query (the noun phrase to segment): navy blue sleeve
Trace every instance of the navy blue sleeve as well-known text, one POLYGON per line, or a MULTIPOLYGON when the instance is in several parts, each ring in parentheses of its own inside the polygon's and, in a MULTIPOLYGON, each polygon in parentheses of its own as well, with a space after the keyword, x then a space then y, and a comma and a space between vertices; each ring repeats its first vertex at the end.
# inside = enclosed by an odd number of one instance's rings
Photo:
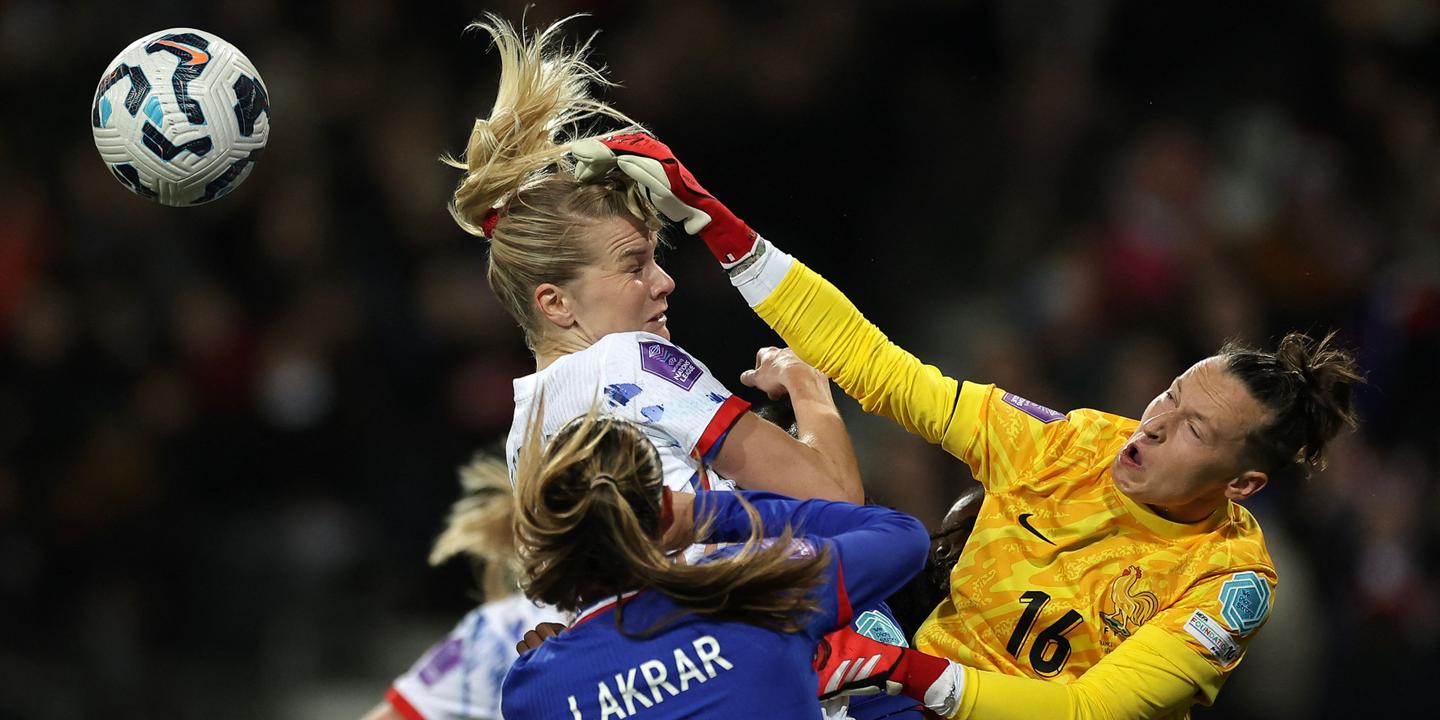
POLYGON ((848 623, 849 606, 868 607, 893 594, 922 569, 929 547, 928 533, 920 522, 909 515, 886 508, 814 499, 802 501, 767 492, 738 491, 697 493, 695 508, 697 523, 713 512, 712 529, 705 542, 742 542, 750 536, 750 522, 740 501, 742 497, 759 513, 765 536, 778 536, 788 524, 796 536, 811 538, 830 548, 841 612, 836 619, 839 624, 848 623))

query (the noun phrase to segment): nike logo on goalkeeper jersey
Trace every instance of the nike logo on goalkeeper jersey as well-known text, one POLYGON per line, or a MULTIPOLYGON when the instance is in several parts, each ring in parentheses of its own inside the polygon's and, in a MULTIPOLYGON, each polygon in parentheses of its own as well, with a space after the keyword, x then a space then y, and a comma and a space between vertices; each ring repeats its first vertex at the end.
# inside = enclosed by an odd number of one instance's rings
POLYGON ((1056 545, 1051 540, 1047 538, 1032 526, 1030 524, 1028 519, 1034 515, 1031 513, 1023 513, 1018 518, 1019 524, 1025 529, 1043 541, 1052 545, 1056 545))

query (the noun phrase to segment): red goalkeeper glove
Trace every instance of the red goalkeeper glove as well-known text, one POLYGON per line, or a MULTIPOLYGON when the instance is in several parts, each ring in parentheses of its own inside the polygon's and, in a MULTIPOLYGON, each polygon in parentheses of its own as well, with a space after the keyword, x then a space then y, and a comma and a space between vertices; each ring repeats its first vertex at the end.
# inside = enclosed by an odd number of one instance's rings
POLYGON ((583 181, 598 177, 616 168, 638 183, 658 211, 671 221, 682 223, 686 232, 700 237, 720 263, 728 268, 745 259, 754 248, 757 234, 704 189, 667 146, 650 135, 636 133, 580 141, 572 145, 571 152, 577 160, 576 177, 583 181))
POLYGON ((827 635, 818 646, 814 664, 819 676, 819 699, 824 700, 845 695, 904 694, 931 708, 953 710, 958 704, 959 686, 956 673, 947 672, 953 666, 949 660, 928 655, 912 649, 890 645, 870 639, 847 627, 827 635))

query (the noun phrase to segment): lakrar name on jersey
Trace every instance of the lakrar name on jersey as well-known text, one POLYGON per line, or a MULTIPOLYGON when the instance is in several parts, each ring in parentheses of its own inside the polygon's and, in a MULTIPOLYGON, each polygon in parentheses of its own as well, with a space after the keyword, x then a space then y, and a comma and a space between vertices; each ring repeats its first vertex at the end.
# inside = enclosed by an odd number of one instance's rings
POLYGON ((695 362, 687 355, 676 347, 659 342, 644 341, 639 343, 642 358, 641 367, 646 372, 663 378, 689 391, 703 373, 695 362))
POLYGON ((577 695, 571 694, 567 700, 573 720, 582 720, 593 717, 603 720, 628 718, 715 678, 721 672, 733 669, 734 665, 724 657, 718 640, 714 636, 706 635, 691 641, 689 654, 684 646, 673 648, 672 657, 648 660, 623 672, 616 672, 613 682, 605 681, 598 682, 595 693, 598 716, 582 713, 577 695))

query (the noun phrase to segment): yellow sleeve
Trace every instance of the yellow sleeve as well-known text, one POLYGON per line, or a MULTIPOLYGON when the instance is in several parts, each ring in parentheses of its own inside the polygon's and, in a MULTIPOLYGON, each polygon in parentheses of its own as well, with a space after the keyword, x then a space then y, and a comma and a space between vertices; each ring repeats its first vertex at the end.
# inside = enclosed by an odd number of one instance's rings
POLYGON ((1067 416, 992 386, 957 381, 890 341, 880 329, 868 320, 837 288, 796 259, 774 289, 753 307, 758 315, 778 333, 799 357, 829 376, 867 411, 887 417, 965 462, 988 491, 997 491, 1028 471, 1055 463, 1060 456, 1072 453, 1105 454, 1133 428, 1134 421, 1094 411, 1077 411, 1067 416))
POLYGON ((1214 696, 1203 691, 1204 687, 1217 690, 1222 679, 1211 663, 1166 630, 1144 626, 1076 680, 1067 684, 966 668, 964 695, 958 710, 949 717, 976 720, 1029 720, 1033 718, 1138 720, 1184 716, 1197 699, 1209 704, 1214 696))
MULTIPOLYGON (((1249 566, 1232 567, 1198 581, 1183 594, 1180 599, 1147 621, 1145 626, 1162 630, 1207 660, 1222 678, 1239 664, 1253 639, 1269 618, 1278 579, 1273 567, 1253 561, 1249 566)), ((1195 561, 1222 564, 1232 558, 1221 555, 1222 551, 1216 550, 1217 558, 1197 557, 1195 561)), ((1253 551, 1249 545, 1233 544, 1225 549, 1230 553, 1253 551)), ((1203 688, 1211 698, 1219 690, 1218 686, 1203 688)))
POLYGON ((758 315, 777 332, 801 359, 822 371, 859 402, 866 411, 883 415, 932 443, 941 443, 956 405, 959 383, 893 343, 828 281, 796 260, 775 290, 754 308, 758 315))

